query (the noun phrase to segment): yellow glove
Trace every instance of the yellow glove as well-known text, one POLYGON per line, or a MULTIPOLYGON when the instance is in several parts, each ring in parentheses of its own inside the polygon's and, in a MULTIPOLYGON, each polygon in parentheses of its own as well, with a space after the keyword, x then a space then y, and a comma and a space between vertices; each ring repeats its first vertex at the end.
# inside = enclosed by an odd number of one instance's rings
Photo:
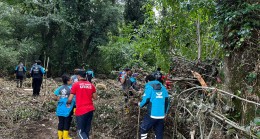
POLYGON ((76 108, 73 108, 73 114, 75 115, 76 108))

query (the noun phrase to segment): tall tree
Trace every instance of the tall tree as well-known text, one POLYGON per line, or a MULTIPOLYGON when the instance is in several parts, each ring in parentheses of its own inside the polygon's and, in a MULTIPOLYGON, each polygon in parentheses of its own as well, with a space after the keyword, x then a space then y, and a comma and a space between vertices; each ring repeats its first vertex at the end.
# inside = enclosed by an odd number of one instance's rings
POLYGON ((144 16, 145 12, 144 8, 145 2, 148 0, 126 0, 125 3, 125 7, 124 16, 125 20, 127 23, 132 22, 134 22, 135 27, 137 27, 139 25, 144 23, 145 18, 144 16))
MULTIPOLYGON (((234 93, 234 94, 248 98, 256 96, 260 96, 259 89, 260 91, 260 75, 259 77, 260 69, 260 54, 259 39, 260 35, 259 30, 260 26, 259 22, 260 18, 260 10, 259 1, 255 0, 240 0, 236 1, 230 0, 223 1, 219 1, 217 9, 218 26, 219 40, 221 41, 222 45, 226 52, 225 62, 226 70, 226 84, 228 85, 228 89, 234 93)), ((254 108, 245 104, 238 100, 234 100, 235 104, 235 113, 238 119, 242 122, 247 122, 255 116, 254 108)))

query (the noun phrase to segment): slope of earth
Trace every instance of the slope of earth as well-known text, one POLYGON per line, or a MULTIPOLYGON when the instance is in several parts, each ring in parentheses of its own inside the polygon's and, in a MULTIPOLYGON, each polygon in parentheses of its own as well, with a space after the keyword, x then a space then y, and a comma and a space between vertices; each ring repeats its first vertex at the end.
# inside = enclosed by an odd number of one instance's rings
MULTIPOLYGON (((0 78, 0 83, 0 139, 12 139, 16 138, 25 139, 52 139, 57 138, 57 129, 58 119, 55 115, 56 103, 53 98, 55 97, 53 94, 54 89, 61 85, 61 82, 57 82, 51 79, 44 80, 39 97, 32 97, 31 80, 27 79, 24 83, 23 88, 17 88, 14 80, 0 78)), ((120 90, 120 86, 115 80, 106 80, 94 79, 97 88, 97 92, 100 98, 94 102, 96 109, 92 123, 91 138, 104 138, 108 139, 123 137, 128 139, 127 135, 130 132, 136 132, 136 129, 121 129, 125 124, 129 123, 136 126, 137 124, 137 120, 133 121, 129 120, 130 114, 124 115, 123 105, 124 99, 122 93, 120 90)), ((76 138, 76 131, 75 116, 73 119, 70 134, 72 138, 76 138)))

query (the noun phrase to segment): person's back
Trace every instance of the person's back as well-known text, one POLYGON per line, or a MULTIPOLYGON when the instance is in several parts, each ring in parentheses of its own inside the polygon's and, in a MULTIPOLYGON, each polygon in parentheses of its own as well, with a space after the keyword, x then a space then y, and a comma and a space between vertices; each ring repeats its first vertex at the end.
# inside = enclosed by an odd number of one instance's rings
MULTIPOLYGON (((165 105, 169 103, 168 96, 168 92, 164 86, 158 81, 149 81, 145 86, 145 93, 149 98, 148 110, 150 114, 151 118, 159 119, 163 119, 165 115, 166 111, 168 107, 168 104, 167 106, 165 105)), ((144 106, 146 102, 146 101, 145 97, 142 102, 141 101, 140 106, 144 106)))
POLYGON ((147 113, 144 117, 143 121, 141 122, 140 129, 141 137, 142 139, 146 139, 148 137, 147 133, 148 135, 149 130, 153 128, 154 130, 155 135, 156 139, 161 139, 163 138, 164 126, 164 119, 168 110, 169 106, 169 98, 168 93, 165 87, 158 81, 156 81, 154 75, 148 75, 146 78, 147 85, 146 83, 145 87, 145 91, 142 100, 139 104, 140 107, 145 107, 143 106, 147 105, 148 112, 147 113))
POLYGON ((39 60, 37 60, 37 64, 34 64, 32 68, 31 69, 31 75, 33 79, 32 83, 33 91, 33 96, 38 96, 40 92, 41 85, 43 80, 43 75, 45 74, 45 70, 44 69, 41 65, 41 61, 39 60))
POLYGON ((16 72, 16 76, 24 76, 24 75, 26 71, 26 70, 25 66, 21 63, 16 67, 15 72, 16 72))
POLYGON ((76 95, 76 109, 77 107, 75 114, 77 115, 81 115, 87 113, 87 112, 95 110, 92 99, 93 97, 93 93, 96 92, 94 85, 89 82, 85 80, 79 80, 79 81, 73 84, 71 92, 76 95))
POLYGON ((71 91, 71 93, 67 102, 67 105, 70 105, 75 94, 76 98, 76 110, 75 112, 77 124, 77 128, 79 136, 83 139, 88 139, 89 137, 89 132, 91 128, 91 123, 93 115, 95 108, 94 109, 93 99, 97 99, 96 89, 94 85, 86 80, 85 78, 86 76, 86 72, 84 71, 79 71, 78 73, 78 77, 79 81, 73 84, 71 91))
POLYGON ((26 72, 26 68, 21 61, 20 63, 17 67, 16 65, 15 71, 17 82, 17 87, 19 87, 19 82, 20 84, 20 89, 22 87, 23 79, 26 72))
POLYGON ((61 139, 71 139, 69 136, 69 131, 72 119, 73 110, 72 112, 75 102, 73 99, 72 103, 73 104, 69 107, 66 106, 66 103, 70 94, 72 81, 68 75, 64 74, 62 77, 63 85, 58 88, 54 91, 54 93, 57 97, 58 102, 57 104, 56 115, 57 115, 59 120, 58 127, 58 138, 61 139))
POLYGON ((44 73, 45 73, 45 72, 42 66, 40 65, 35 65, 32 67, 31 76, 34 78, 42 78, 44 73))
POLYGON ((86 73, 87 77, 87 79, 90 83, 93 77, 94 79, 94 74, 93 70, 89 69, 88 69, 86 73))

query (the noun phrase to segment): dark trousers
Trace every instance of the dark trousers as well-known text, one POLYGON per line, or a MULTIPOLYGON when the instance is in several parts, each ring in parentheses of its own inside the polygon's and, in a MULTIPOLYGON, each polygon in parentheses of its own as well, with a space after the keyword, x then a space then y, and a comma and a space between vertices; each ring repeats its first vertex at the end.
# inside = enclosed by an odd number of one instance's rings
POLYGON ((20 88, 22 87, 23 79, 25 77, 21 76, 16 76, 17 82, 17 87, 21 87, 20 88), (20 82, 20 86, 19 84, 20 82))
POLYGON ((59 120, 58 126, 58 130, 62 130, 61 131, 65 130, 69 131, 71 124, 72 119, 73 109, 68 117, 58 116, 59 120))
POLYGON ((152 127, 154 131, 156 136, 156 139, 163 139, 164 125, 164 119, 154 119, 149 116, 150 115, 145 115, 145 116, 140 126, 140 130, 141 138, 139 139, 146 139, 147 137, 148 131, 152 129, 152 127))
POLYGON ((93 115, 93 111, 89 112, 85 114, 80 116, 76 116, 77 125, 78 135, 80 139, 89 139, 89 132, 91 128, 91 123, 93 115))
POLYGON ((87 75, 87 79, 90 83, 92 79, 92 77, 88 77, 87 75))
POLYGON ((33 78, 32 86, 33 88, 33 94, 34 96, 38 96, 40 92, 41 85, 43 80, 42 78, 33 78))

